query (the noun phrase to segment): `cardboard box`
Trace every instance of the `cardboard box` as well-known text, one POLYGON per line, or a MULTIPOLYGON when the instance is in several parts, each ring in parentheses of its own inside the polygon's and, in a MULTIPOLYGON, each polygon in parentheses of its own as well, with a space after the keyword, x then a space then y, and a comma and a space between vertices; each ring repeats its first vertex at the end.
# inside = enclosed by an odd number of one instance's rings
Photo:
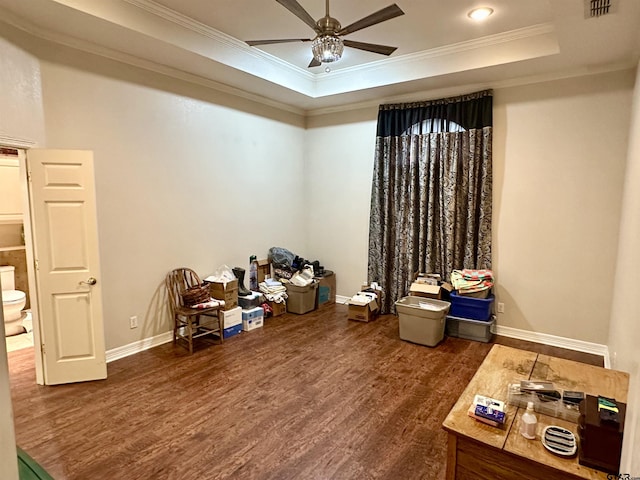
POLYGON ((267 259, 261 259, 263 260, 258 260, 257 279, 259 283, 263 282, 266 278, 271 278, 271 262, 267 259))
POLYGON ((321 307, 327 305, 335 304, 336 298, 336 275, 332 273, 326 276, 320 277, 314 277, 318 282, 317 298, 316 303, 316 307, 321 307))
MULTIPOLYGON (((364 299, 359 299, 354 296, 347 302, 348 306, 348 319, 357 321, 368 322, 377 318, 379 311, 378 301, 372 298, 364 299)), ((383 291, 379 290, 378 289, 378 299, 383 291)))
POLYGON ((225 329, 239 325, 242 326, 242 310, 240 306, 228 310, 219 312, 222 317, 223 321, 223 328, 225 329))
POLYGON ((236 308, 238 305, 238 281, 235 279, 225 284, 221 282, 210 282, 209 285, 210 294, 214 299, 223 300, 225 301, 224 310, 230 310, 236 308))
POLYGON ((277 303, 272 301, 268 301, 268 303, 271 308, 273 313, 272 312, 273 317, 277 317, 287 312, 287 307, 286 302, 277 303))
POLYGON ((438 285, 432 285, 427 283, 413 282, 410 287, 409 293, 411 296, 415 296, 436 299, 442 299, 442 288, 438 285))
POLYGON ((264 311, 262 315, 261 315, 246 319, 243 319, 242 324, 242 331, 251 331, 263 327, 264 321, 264 311))
POLYGON ((223 334, 223 338, 226 339, 241 333, 242 329, 242 320, 239 324, 225 328, 224 327, 223 334))
POLYGON ((241 312, 241 317, 243 321, 245 320, 249 320, 260 316, 264 316, 264 310, 260 307, 254 307, 256 308, 246 309, 242 309, 241 312))

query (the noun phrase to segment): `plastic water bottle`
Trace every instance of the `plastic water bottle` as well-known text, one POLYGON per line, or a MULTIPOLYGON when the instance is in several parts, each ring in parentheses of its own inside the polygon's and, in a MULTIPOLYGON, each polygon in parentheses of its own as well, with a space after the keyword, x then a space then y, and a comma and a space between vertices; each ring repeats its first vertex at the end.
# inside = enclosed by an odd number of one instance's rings
POLYGON ((526 438, 532 440, 536 438, 537 419, 534 413, 534 402, 528 402, 526 411, 522 416, 521 420, 520 433, 526 438))
POLYGON ((250 256, 250 261, 249 280, 250 290, 254 291, 258 291, 258 266, 257 257, 254 255, 250 256))

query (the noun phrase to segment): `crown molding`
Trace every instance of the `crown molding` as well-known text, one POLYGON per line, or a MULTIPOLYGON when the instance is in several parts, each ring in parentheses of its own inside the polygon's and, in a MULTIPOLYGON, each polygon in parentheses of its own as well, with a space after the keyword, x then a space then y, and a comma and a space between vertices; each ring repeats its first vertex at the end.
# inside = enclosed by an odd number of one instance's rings
POLYGON ((524 39, 555 33, 555 28, 553 24, 549 23, 545 23, 510 31, 444 46, 424 51, 379 60, 334 71, 332 71, 332 76, 336 77, 357 74, 364 74, 369 73, 380 68, 389 66, 396 67, 402 64, 407 64, 427 61, 434 58, 462 53, 477 49, 490 47, 524 39))
MULTIPOLYGON (((355 66, 332 70, 331 75, 321 72, 315 73, 291 64, 275 56, 261 50, 251 47, 239 40, 160 4, 153 0, 121 0, 127 3, 197 34, 213 40, 217 43, 231 48, 240 55, 247 55, 271 64, 275 70, 286 71, 286 75, 295 75, 300 82, 308 84, 308 88, 292 88, 296 91, 312 98, 320 98, 328 95, 341 94, 384 85, 385 81, 363 87, 348 85, 347 79, 351 77, 368 78, 385 77, 384 72, 411 71, 413 65, 425 65, 435 58, 460 55, 474 50, 493 47, 519 41, 555 34, 555 26, 551 23, 544 23, 454 44, 405 55, 387 58, 355 66)), ((410 79, 396 78, 392 83, 406 81, 410 79)), ((233 69, 239 66, 227 62, 233 69)), ((250 70, 250 74, 257 74, 250 70)))
POLYGON ((473 91, 478 91, 488 89, 502 89, 586 76, 596 75, 639 68, 636 61, 629 61, 597 67, 572 69, 563 71, 537 75, 531 75, 494 82, 480 82, 463 84, 449 87, 421 90, 408 94, 380 97, 374 100, 351 103, 344 105, 306 110, 306 117, 312 117, 335 114, 351 111, 373 108, 378 108, 380 104, 389 103, 402 103, 440 98, 459 95, 473 91))
POLYGON ((315 74, 299 67, 282 60, 268 53, 252 47, 241 41, 231 36, 197 21, 194 19, 162 5, 152 0, 123 0, 123 1, 154 15, 178 25, 195 33, 206 37, 221 45, 234 49, 239 53, 259 59, 268 61, 272 63, 278 68, 287 70, 289 74, 301 76, 308 81, 312 80, 315 74))
POLYGON ((50 42, 119 62, 177 79, 203 86, 219 92, 227 94, 301 116, 305 116, 306 110, 274 100, 213 80, 196 75, 177 68, 164 65, 129 54, 96 44, 90 41, 52 31, 36 25, 0 8, 2 21, 34 37, 50 42))

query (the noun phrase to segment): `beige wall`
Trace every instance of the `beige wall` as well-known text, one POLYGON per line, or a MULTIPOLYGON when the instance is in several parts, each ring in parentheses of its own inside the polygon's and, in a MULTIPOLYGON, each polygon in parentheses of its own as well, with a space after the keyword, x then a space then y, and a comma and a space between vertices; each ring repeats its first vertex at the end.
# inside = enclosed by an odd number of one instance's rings
POLYGON ((48 148, 88 149, 94 151, 106 347, 110 349, 169 331, 171 325, 166 313, 163 285, 164 276, 172 267, 189 266, 205 277, 223 265, 248 267, 249 255, 266 256, 269 248, 276 245, 300 251, 305 249, 303 173, 304 136, 301 118, 173 80, 157 76, 107 60, 62 49, 41 51, 44 60, 41 64, 48 148), (137 314, 140 328, 129 329, 129 318, 137 314))
POLYGON ((336 272, 337 294, 349 297, 359 290, 362 283, 367 281, 367 260, 370 198, 376 130, 377 107, 319 117, 309 117, 306 135, 306 188, 308 209, 306 229, 308 236, 309 257, 318 258, 327 268, 336 272))
MULTIPOLYGON (((18 47, 0 35, 0 84, 2 91, 0 98, 0 138, 5 143, 35 143, 42 144, 44 140, 44 128, 39 63, 38 59, 18 47)), ((11 28, 2 24, 3 33, 10 33, 11 28)))
POLYGON ((636 287, 640 282, 640 190, 638 186, 640 182, 640 64, 637 71, 636 84, 632 104, 632 115, 621 219, 619 250, 615 279, 609 345, 612 356, 613 368, 628 371, 631 375, 631 381, 628 416, 625 427, 625 451, 621 472, 631 473, 635 476, 640 476, 640 457, 636 448, 635 453, 633 447, 640 439, 640 300, 636 287))
MULTIPOLYGON (((42 121, 42 109, 38 60, 0 36, 0 143, 4 143, 28 140, 32 142, 42 141, 44 128, 42 121)), ((15 444, 15 438, 6 349, 3 346, 0 350, 0 478, 10 480, 18 480, 18 468, 15 444)), ((0 308, 0 338, 4 338, 4 321, 2 311, 0 308)))
MULTIPOLYGON (((619 72, 496 90, 494 109, 494 267, 497 278, 497 296, 505 305, 505 314, 498 317, 499 325, 601 344, 607 343, 623 179, 633 78, 632 71, 619 72)), ((366 277, 369 203, 377 108, 309 118, 307 135, 307 159, 309 207, 309 250, 316 256, 330 259, 338 273, 338 294, 350 296, 366 277)), ((430 98, 427 91, 422 98, 430 98)))
POLYGON ((494 118, 495 129, 494 146, 494 267, 498 278, 497 293, 500 301, 505 303, 505 314, 498 317, 500 325, 603 344, 607 342, 613 290, 613 280, 625 162, 628 139, 629 105, 633 87, 633 73, 626 71, 501 90, 496 91, 494 118))

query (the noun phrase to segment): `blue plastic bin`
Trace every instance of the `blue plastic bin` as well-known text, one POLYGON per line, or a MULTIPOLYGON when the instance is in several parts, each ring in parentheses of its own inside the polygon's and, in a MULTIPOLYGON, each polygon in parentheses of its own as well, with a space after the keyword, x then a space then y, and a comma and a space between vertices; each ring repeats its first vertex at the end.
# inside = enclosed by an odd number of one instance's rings
POLYGON ((452 292, 450 297, 451 307, 449 314, 454 317, 470 319, 474 320, 487 321, 491 318, 492 309, 492 305, 494 301, 494 297, 492 293, 487 299, 458 295, 456 291, 452 292))

